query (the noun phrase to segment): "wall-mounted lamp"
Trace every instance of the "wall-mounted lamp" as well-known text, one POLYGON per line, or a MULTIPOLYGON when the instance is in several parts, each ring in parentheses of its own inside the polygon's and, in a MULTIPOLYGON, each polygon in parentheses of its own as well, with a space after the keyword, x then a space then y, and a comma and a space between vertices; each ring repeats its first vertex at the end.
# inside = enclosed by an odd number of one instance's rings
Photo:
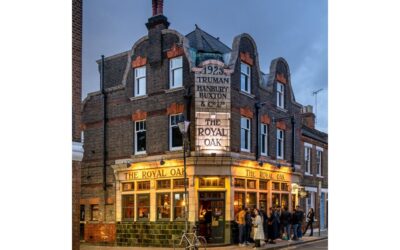
POLYGON ((160 161, 160 165, 164 165, 165 163, 165 162, 162 158, 160 161))
POLYGON ((258 164, 261 168, 263 166, 263 162, 260 160, 258 163, 258 164))

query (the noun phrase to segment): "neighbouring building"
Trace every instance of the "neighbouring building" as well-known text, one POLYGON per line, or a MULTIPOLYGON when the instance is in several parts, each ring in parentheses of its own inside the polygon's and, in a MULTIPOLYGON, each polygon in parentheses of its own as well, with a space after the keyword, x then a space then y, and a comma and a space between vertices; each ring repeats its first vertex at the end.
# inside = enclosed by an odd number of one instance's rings
POLYGON ((209 244, 235 244, 238 232, 234 217, 242 206, 255 207, 267 210, 273 206, 288 206, 290 210, 296 205, 302 203, 300 195, 303 185, 303 160, 304 117, 303 106, 296 102, 291 83, 289 64, 282 57, 272 60, 268 74, 261 71, 256 43, 248 33, 235 36, 231 48, 197 26, 187 36, 169 28, 169 22, 163 14, 163 1, 153 0, 153 16, 147 21, 148 34, 136 41, 130 50, 98 61, 102 84, 101 91, 90 93, 84 101, 82 119, 85 138, 85 147, 81 176, 81 206, 85 216, 82 221, 85 242, 114 244, 122 246, 171 246, 174 236, 179 236, 184 228, 186 215, 190 225, 198 225, 200 234, 207 236, 209 244), (190 122, 187 136, 182 135, 179 127, 185 120, 190 122), (187 189, 187 195, 185 200, 185 182, 187 189))

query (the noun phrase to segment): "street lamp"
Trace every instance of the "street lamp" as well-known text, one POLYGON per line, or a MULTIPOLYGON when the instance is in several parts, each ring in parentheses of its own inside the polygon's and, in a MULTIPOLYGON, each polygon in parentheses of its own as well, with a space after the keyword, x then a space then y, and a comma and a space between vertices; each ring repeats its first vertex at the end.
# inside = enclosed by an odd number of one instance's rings
POLYGON ((187 209, 188 205, 187 190, 187 184, 186 161, 186 149, 187 133, 190 123, 189 121, 184 121, 177 124, 181 133, 183 137, 183 148, 184 168, 184 185, 185 205, 185 232, 188 232, 188 213, 187 209))

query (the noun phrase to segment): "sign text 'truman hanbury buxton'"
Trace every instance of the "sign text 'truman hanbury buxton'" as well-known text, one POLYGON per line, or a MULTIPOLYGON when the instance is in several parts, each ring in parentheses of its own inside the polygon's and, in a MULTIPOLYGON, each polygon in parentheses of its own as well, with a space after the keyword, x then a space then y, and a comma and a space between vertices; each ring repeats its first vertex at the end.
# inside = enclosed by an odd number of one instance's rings
POLYGON ((206 153, 222 153, 230 150, 230 114, 231 102, 230 98, 231 86, 231 70, 225 69, 224 63, 214 60, 207 60, 201 64, 199 68, 195 68, 195 99, 196 121, 196 150, 206 153))

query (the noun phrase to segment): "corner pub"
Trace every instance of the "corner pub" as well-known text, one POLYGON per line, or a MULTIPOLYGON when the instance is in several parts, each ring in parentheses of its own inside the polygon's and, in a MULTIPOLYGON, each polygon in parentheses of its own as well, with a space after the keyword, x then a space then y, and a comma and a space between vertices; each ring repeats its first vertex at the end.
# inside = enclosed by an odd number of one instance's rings
POLYGON ((232 244, 236 242, 238 230, 235 222, 235 216, 242 206, 268 209, 274 206, 288 206, 291 210, 299 201, 298 189, 302 176, 299 172, 301 159, 300 148, 300 130, 302 122, 302 105, 296 102, 292 91, 289 67, 284 58, 273 59, 268 74, 261 72, 256 43, 249 34, 241 34, 235 37, 231 48, 196 25, 194 30, 185 36, 169 27, 169 22, 163 14, 163 1, 152 0, 153 14, 147 21, 148 34, 137 40, 129 50, 97 61, 101 77, 101 91, 88 94, 83 103, 82 119, 85 142, 81 176, 81 237, 85 242, 113 244, 120 246, 172 246, 173 236, 179 236, 185 227, 186 209, 189 226, 198 225, 200 234, 206 234, 205 215, 208 211, 211 215, 211 235, 208 244, 232 244), (182 134, 178 124, 188 120, 190 124, 187 134, 182 134), (185 199, 185 180, 187 189, 187 199, 185 199))

